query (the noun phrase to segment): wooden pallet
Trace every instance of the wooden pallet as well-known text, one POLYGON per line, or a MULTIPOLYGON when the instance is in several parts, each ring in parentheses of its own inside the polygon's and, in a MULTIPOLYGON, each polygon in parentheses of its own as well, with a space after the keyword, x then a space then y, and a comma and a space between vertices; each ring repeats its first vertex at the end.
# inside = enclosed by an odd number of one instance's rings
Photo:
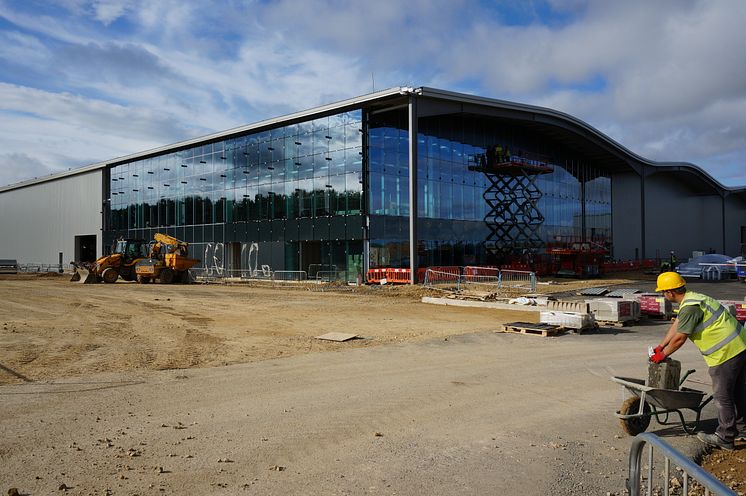
POLYGON ((566 328, 548 324, 527 323, 521 322, 515 322, 511 323, 503 324, 501 332, 526 334, 529 335, 535 335, 545 337, 555 336, 566 331, 566 328))
POLYGON ((617 327, 615 328, 627 327, 635 324, 639 321, 635 320, 621 321, 617 321, 597 320, 596 322, 599 327, 617 327))
POLYGON ((660 321, 662 322, 675 320, 676 316, 675 314, 650 314, 642 313, 640 318, 656 321, 660 321))

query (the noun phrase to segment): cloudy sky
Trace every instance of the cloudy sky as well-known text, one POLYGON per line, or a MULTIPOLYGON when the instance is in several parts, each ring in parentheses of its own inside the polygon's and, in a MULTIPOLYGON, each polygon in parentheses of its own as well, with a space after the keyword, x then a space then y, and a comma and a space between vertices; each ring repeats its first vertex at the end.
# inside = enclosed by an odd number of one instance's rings
POLYGON ((0 185, 73 168, 394 86, 427 86, 550 107, 577 116, 635 152, 654 161, 689 161, 704 168, 725 185, 746 185, 746 1, 742 0, 375 0, 0 0, 0 185))

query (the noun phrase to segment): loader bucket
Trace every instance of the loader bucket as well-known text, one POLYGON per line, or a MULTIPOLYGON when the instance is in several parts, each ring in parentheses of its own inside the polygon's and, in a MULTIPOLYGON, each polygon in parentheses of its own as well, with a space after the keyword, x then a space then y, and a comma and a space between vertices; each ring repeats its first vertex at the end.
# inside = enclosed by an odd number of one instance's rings
POLYGON ((84 268, 77 268, 70 281, 77 282, 83 284, 87 284, 96 283, 97 279, 96 275, 92 273, 88 270, 84 268))

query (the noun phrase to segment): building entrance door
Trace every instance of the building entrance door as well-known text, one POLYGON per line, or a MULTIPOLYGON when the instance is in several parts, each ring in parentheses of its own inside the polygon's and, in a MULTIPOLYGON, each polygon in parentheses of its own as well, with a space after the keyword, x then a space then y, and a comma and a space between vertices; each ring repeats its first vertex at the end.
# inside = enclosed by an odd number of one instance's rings
POLYGON ((318 266, 322 263, 322 258, 321 241, 302 241, 300 244, 300 265, 299 270, 306 271, 309 279, 314 279, 318 270, 318 266))
POLYGON ((79 236, 75 236, 75 261, 80 262, 92 262, 96 260, 96 235, 81 235, 79 236))

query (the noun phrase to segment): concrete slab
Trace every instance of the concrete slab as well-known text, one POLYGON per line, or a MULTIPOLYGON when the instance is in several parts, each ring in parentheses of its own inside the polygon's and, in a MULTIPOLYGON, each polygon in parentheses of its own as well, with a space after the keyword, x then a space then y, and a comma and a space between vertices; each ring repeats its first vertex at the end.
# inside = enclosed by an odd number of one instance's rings
POLYGON ((440 305, 481 308, 488 308, 498 310, 525 311, 528 312, 539 312, 547 307, 543 306, 526 305, 512 304, 500 302, 486 302, 433 297, 423 297, 421 301, 424 303, 440 305))
POLYGON ((326 340, 338 342, 342 342, 359 337, 355 334, 336 332, 330 332, 323 335, 317 336, 316 335, 315 339, 326 340))

